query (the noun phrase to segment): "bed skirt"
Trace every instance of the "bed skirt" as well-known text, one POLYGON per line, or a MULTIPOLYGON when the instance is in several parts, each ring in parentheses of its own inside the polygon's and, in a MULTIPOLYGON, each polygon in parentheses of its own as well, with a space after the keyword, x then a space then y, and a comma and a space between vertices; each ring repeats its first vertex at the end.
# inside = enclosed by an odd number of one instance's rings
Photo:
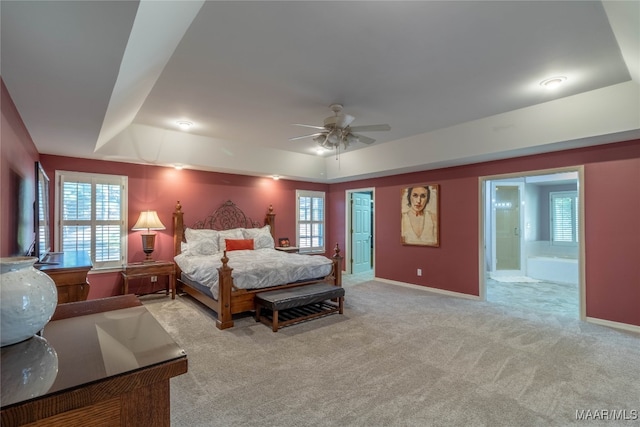
POLYGON ((213 295, 210 288, 190 279, 183 273, 181 273, 180 281, 186 285, 184 286, 189 286, 197 290, 201 293, 215 300, 217 300, 213 295))

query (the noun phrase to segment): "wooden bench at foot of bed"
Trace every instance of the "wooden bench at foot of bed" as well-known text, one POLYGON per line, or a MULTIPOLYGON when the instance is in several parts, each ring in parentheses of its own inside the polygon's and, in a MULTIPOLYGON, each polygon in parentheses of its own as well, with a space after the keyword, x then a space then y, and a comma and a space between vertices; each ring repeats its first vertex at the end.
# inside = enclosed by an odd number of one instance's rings
POLYGON ((279 328, 292 324, 337 312, 343 314, 345 289, 324 282, 311 285, 257 293, 255 299, 256 306, 255 317, 256 321, 261 321, 272 328, 273 332, 277 332, 279 328), (271 317, 262 314, 264 308, 271 312, 271 317), (337 304, 329 303, 332 299, 337 300, 337 304))

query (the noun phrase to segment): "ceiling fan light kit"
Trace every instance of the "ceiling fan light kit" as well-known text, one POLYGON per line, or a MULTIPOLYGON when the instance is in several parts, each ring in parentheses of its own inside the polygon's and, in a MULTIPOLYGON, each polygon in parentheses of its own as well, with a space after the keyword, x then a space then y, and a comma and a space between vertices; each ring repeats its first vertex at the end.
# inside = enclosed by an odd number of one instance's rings
POLYGON ((295 125, 320 130, 312 134, 291 138, 291 141, 307 138, 311 138, 323 148, 339 150, 341 143, 345 150, 349 145, 360 142, 367 144, 375 143, 375 139, 352 132, 390 131, 390 126, 386 124, 370 125, 350 127, 351 123, 355 120, 354 116, 343 113, 343 106, 339 104, 332 104, 329 108, 333 111, 334 115, 324 119, 324 126, 318 126, 302 124, 293 124, 295 125))

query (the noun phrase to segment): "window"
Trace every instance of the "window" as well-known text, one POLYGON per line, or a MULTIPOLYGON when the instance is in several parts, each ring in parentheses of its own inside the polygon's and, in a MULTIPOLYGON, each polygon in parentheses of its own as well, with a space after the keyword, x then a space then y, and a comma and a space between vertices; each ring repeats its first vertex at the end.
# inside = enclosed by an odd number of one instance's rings
POLYGON ((551 240, 552 244, 557 245, 575 245, 578 241, 578 199, 577 192, 572 191, 566 192, 551 192, 550 196, 551 240))
POLYGON ((297 242, 300 252, 325 252, 324 240, 325 234, 325 193, 323 192, 296 190, 297 206, 297 242))
POLYGON ((56 201, 57 247, 62 251, 85 251, 89 253, 95 269, 108 268, 120 268, 126 260, 126 225, 127 177, 123 176, 57 171, 56 176, 57 187, 56 201))

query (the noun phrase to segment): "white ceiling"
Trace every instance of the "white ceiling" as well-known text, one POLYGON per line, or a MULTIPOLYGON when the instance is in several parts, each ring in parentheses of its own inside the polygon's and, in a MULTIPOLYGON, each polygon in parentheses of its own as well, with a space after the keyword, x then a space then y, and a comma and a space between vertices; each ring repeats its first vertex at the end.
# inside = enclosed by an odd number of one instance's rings
POLYGON ((640 1, 615 2, 361 1, 255 1, 141 1, 1 1, 1 75, 40 153, 161 165, 181 164, 188 168, 324 182, 335 182, 477 162, 640 137, 640 1), (312 133, 292 123, 321 125, 332 103, 344 104, 345 112, 356 117, 353 126, 388 123, 392 131, 366 133, 377 140, 373 145, 355 144, 340 154, 316 155, 316 145, 310 138, 292 142, 288 138, 312 133), (554 75, 567 76, 566 84, 554 92, 544 89, 538 82, 554 75), (195 123, 189 132, 180 131, 175 123, 182 118, 195 123))

